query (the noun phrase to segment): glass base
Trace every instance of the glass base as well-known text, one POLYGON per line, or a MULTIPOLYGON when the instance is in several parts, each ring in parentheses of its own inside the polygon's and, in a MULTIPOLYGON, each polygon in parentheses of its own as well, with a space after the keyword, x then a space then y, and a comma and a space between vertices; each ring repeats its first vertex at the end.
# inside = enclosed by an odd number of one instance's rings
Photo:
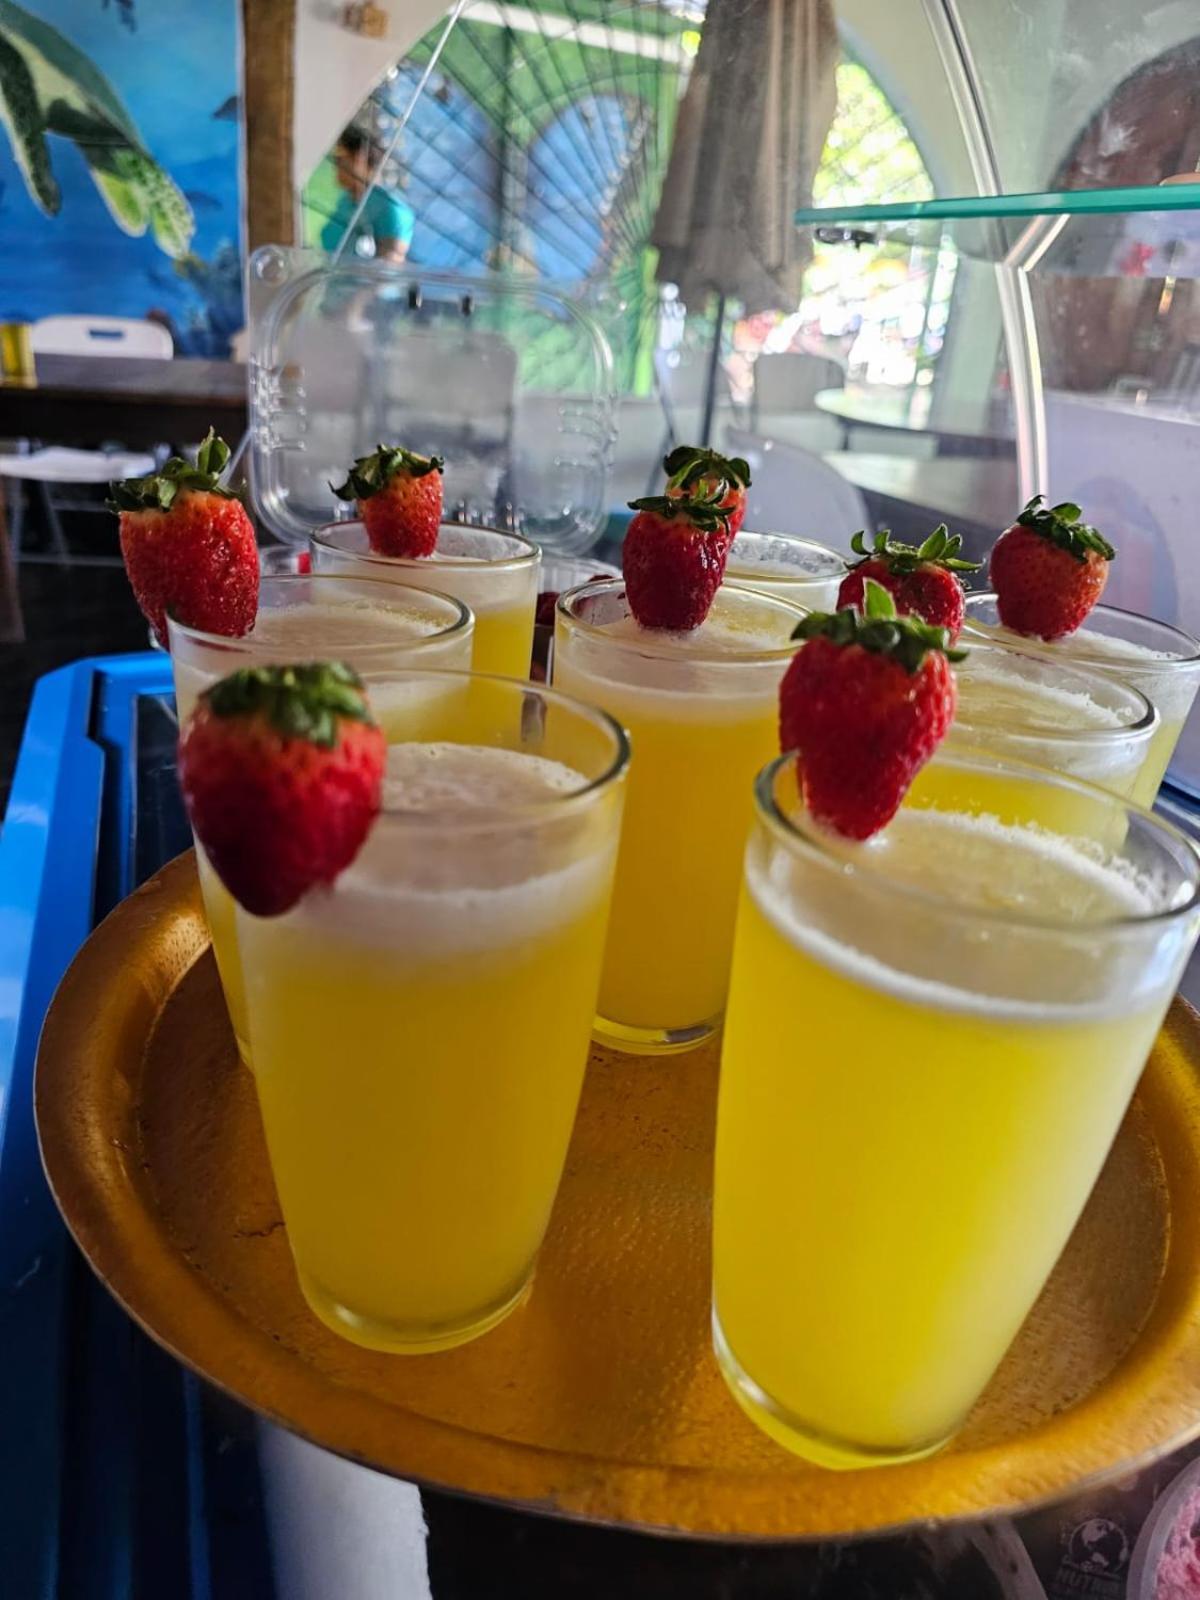
POLYGON ((726 1339, 714 1306, 712 1318, 713 1344, 718 1366, 734 1398, 745 1413, 759 1428, 787 1450, 818 1466, 834 1470, 852 1470, 909 1463, 928 1458, 946 1446, 953 1434, 908 1448, 880 1447, 842 1439, 811 1427, 781 1406, 752 1379, 735 1357, 726 1339))
POLYGON ((613 1050, 623 1053, 654 1056, 680 1054, 696 1048, 714 1036, 720 1028, 721 1020, 720 1016, 683 1028, 641 1028, 619 1023, 597 1014, 593 1028, 593 1039, 613 1050))
POLYGON ((339 1302, 297 1268, 301 1289, 308 1306, 321 1321, 342 1337, 363 1347, 390 1354, 422 1354, 447 1350, 471 1341, 490 1331, 512 1313, 530 1293, 533 1279, 532 1270, 515 1291, 496 1304, 465 1322, 449 1324, 405 1324, 362 1316, 339 1302))

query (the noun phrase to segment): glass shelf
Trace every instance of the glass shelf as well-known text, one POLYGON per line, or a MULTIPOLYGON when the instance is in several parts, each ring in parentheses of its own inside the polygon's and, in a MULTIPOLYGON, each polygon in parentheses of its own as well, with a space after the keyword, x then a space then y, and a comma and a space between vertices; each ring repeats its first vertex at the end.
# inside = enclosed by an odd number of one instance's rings
POLYGON ((875 206, 807 208, 796 213, 797 226, 812 230, 818 243, 858 246, 891 243, 934 250, 952 246, 962 255, 1023 270, 1082 277, 1200 278, 1200 174, 1196 183, 928 200, 875 206))

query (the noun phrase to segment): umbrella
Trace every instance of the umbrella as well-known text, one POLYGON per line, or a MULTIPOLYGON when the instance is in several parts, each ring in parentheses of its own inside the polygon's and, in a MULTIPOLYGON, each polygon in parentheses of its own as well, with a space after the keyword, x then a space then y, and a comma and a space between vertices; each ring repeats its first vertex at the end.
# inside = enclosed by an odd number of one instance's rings
POLYGON ((703 443, 709 442, 726 301, 739 299, 747 312, 796 309, 811 246, 793 222, 797 208, 811 203, 812 181, 836 107, 835 71, 840 51, 831 0, 709 0, 695 67, 679 109, 674 141, 650 242, 659 249, 658 280, 676 284, 686 305, 704 304, 710 292, 717 295, 717 318, 705 396, 703 443))

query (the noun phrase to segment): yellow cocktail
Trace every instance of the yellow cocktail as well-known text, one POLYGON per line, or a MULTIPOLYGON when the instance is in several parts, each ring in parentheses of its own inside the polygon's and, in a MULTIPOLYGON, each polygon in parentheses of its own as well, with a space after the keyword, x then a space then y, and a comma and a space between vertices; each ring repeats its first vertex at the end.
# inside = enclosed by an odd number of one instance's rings
MULTIPOLYGON (((1143 694, 1120 680, 1001 644, 974 642, 963 660, 955 665, 959 702, 948 740, 950 748, 980 750, 1096 784, 1123 797, 1134 797, 1159 726, 1158 714, 1143 694)), ((988 807, 1005 822, 1032 822, 1084 838, 1113 823, 1108 805, 1095 805, 1090 790, 1006 783, 998 777, 989 788, 988 807)), ((941 804, 949 803, 950 767, 942 772, 941 804)))
MULTIPOLYGON (((169 620, 168 627, 180 727, 186 722, 200 693, 221 677, 243 666, 337 658, 352 664, 368 683, 404 662, 448 669, 471 666, 472 620, 467 607, 445 595, 355 577, 276 575, 261 579, 257 620, 250 635, 235 640, 202 633, 169 620)), ((197 847, 198 869, 216 960, 240 1056, 249 1064, 247 1026, 232 901, 197 847)), ((390 737, 419 737, 430 712, 425 689, 389 679, 374 697, 376 715, 390 737)))
POLYGON ((442 524, 435 553, 427 558, 394 558, 371 552, 364 527, 359 521, 330 524, 314 533, 312 544, 314 569, 324 572, 350 572, 451 594, 469 607, 475 618, 474 670, 525 679, 530 671, 540 553, 534 545, 518 535, 452 523, 442 524))
MULTIPOLYGON (((904 1459, 933 1451, 958 1429, 1029 1310, 1070 1233, 1105 1158, 1197 932, 1200 861, 1182 834, 1097 789, 1090 795, 1113 813, 1115 846, 1103 861, 1093 843, 939 806, 938 769, 956 768, 953 788, 966 794, 978 769, 985 798, 995 769, 986 759, 943 752, 922 773, 894 822, 866 845, 847 845, 819 832, 801 813, 791 760, 776 762, 761 778, 739 922, 722 1059, 714 1206, 714 1329, 718 1358, 737 1400, 758 1424, 789 1448, 826 1466, 853 1466, 904 1459)), ((1037 769, 1008 766, 1009 785, 1073 787, 1037 769)))
POLYGON ((751 785, 755 772, 776 749, 778 684, 795 648, 790 635, 804 613, 788 604, 747 590, 723 586, 704 624, 687 635, 643 630, 629 613, 620 579, 577 588, 559 599, 554 662, 555 685, 607 709, 629 731, 634 752, 597 1020, 597 1033, 617 1048, 649 1052, 688 1048, 713 1031, 724 1008, 741 862, 751 811, 751 785))
POLYGON ((994 595, 982 594, 968 598, 962 646, 970 647, 974 639, 997 640, 1076 668, 1091 669, 1127 683, 1139 690, 1159 712, 1159 722, 1132 792, 1139 804, 1152 806, 1200 686, 1200 642, 1182 630, 1141 615, 1102 605, 1094 607, 1079 632, 1052 643, 1015 634, 1000 625, 994 595))
POLYGON ((562 1170, 586 1064, 619 827, 626 744, 610 719, 555 695, 494 680, 484 695, 471 695, 471 720, 485 743, 402 742, 390 746, 384 809, 356 860, 331 889, 312 891, 291 913, 265 920, 237 912, 256 1078, 271 1161, 302 1289, 316 1315, 350 1340, 390 1352, 447 1349, 485 1331, 512 1309, 528 1287, 562 1170), (536 729, 529 714, 534 693, 542 716, 536 729))
POLYGON ((744 530, 735 538, 728 557, 724 582, 751 588, 815 611, 835 611, 839 587, 849 568, 845 558, 819 542, 789 535, 744 530))

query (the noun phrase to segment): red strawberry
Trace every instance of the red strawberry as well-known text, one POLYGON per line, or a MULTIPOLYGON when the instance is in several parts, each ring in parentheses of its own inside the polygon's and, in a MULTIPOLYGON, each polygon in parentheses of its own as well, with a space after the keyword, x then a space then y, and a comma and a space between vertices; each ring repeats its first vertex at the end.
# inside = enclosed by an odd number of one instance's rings
POLYGON ((628 503, 636 513, 626 532, 621 556, 628 603, 638 623, 648 628, 689 631, 703 623, 723 578, 730 542, 727 523, 718 501, 725 487, 723 480, 710 498, 649 497, 628 503))
POLYGON ((340 499, 354 501, 373 552, 393 557, 416 558, 433 555, 442 518, 443 488, 443 461, 437 456, 424 457, 399 446, 387 447, 380 445, 375 453, 356 460, 345 484, 333 490, 340 499))
POLYGON ((663 467, 668 477, 665 493, 670 498, 710 498, 719 484, 724 484, 724 493, 717 504, 726 515, 730 539, 737 534, 744 520, 747 490, 751 483, 749 464, 743 458, 728 458, 711 449, 697 446, 679 445, 664 458, 663 467))
POLYGON ((1082 522, 1080 507, 1068 502, 1049 508, 1040 494, 1028 503, 1014 524, 999 537, 991 553, 990 575, 1002 624, 1017 632, 1051 641, 1076 631, 1099 599, 1107 581, 1109 564, 1115 557, 1115 549, 1092 527, 1082 522))
POLYGON ((314 884, 331 882, 354 860, 380 808, 386 744, 367 703, 360 678, 341 662, 242 669, 219 681, 201 696, 181 738, 178 757, 181 786, 193 829, 214 869, 235 900, 255 915, 266 917, 287 912, 314 884))
POLYGON ((203 631, 233 637, 245 634, 254 624, 258 604, 259 561, 254 528, 241 502, 218 482, 230 456, 229 447, 210 430, 198 452, 195 465, 174 456, 156 474, 111 485, 110 508, 118 512, 122 556, 136 600, 162 645, 167 645, 166 616, 203 631))
POLYGON ((867 580, 863 611, 850 607, 833 614, 811 613, 795 630, 806 641, 791 662, 780 689, 780 748, 798 751, 798 774, 806 807, 814 819, 846 837, 864 840, 886 825, 896 813, 912 781, 945 736, 956 707, 956 685, 949 663, 965 653, 950 650, 946 630, 897 614, 891 595, 872 580, 867 580))
POLYGON ((892 595, 899 615, 915 615, 929 624, 947 629, 954 641, 963 624, 965 601, 959 571, 978 571, 981 564, 961 559, 958 554, 963 541, 960 535, 951 536, 943 523, 918 548, 892 540, 887 530, 877 533, 872 550, 867 550, 864 532, 855 533, 850 546, 862 559, 853 566, 838 590, 837 607, 862 606, 865 582, 872 579, 892 595))

